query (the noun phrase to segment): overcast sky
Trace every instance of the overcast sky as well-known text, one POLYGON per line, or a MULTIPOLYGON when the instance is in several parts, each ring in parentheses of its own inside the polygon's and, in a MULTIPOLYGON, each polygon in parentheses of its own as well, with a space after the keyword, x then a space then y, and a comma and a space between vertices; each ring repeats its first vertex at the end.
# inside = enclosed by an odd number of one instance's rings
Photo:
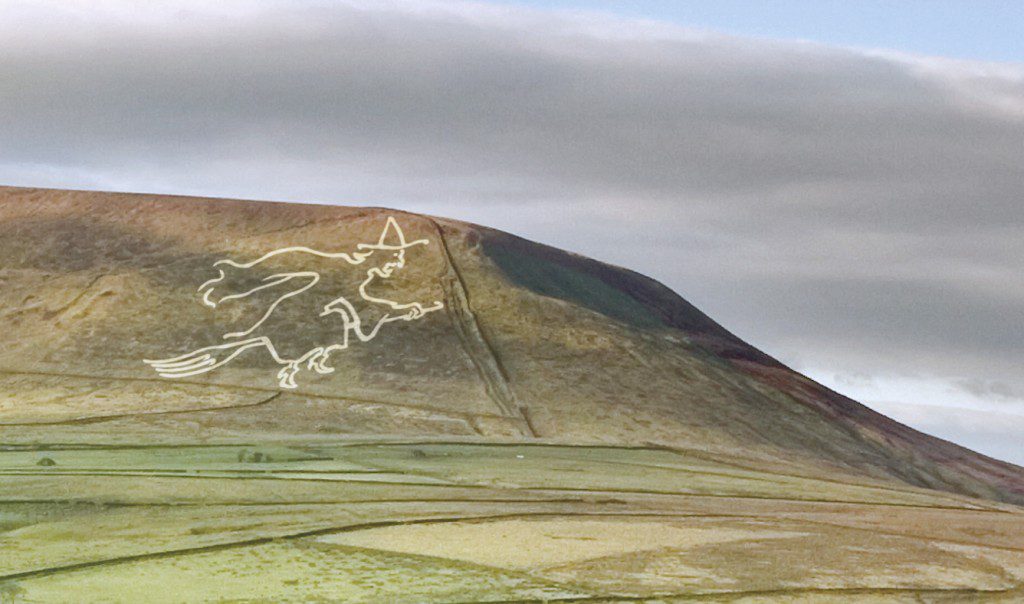
MULTIPOLYGON (((979 17, 960 32, 918 2, 922 27, 947 25, 947 30, 884 37, 858 36, 845 15, 816 13, 815 35, 800 33, 798 2, 779 2, 776 26, 744 27, 736 3, 697 19, 657 2, 637 3, 627 16, 607 2, 558 2, 574 8, 459 2, 163 2, 36 2, 0 3, 0 183, 390 206, 472 220, 638 270, 664 282, 743 338, 807 374, 908 423, 997 456, 1024 464, 1024 164, 1024 62, 998 36, 972 44, 979 17)), ((1005 25, 1017 3, 964 2, 958 10, 1005 25)))

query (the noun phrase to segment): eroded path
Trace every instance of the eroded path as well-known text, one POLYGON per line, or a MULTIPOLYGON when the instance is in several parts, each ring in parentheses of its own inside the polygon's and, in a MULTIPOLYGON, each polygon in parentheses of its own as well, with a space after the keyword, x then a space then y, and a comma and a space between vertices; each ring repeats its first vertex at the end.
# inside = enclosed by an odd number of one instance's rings
POLYGON ((435 222, 434 224, 445 260, 446 272, 440 279, 445 296, 445 308, 452 320, 453 326, 464 349, 469 356, 483 384, 486 394, 493 402, 503 416, 514 419, 523 435, 537 436, 528 419, 525 409, 520 406, 512 389, 506 372, 498 356, 484 334, 471 307, 468 290, 450 251, 442 228, 435 222))

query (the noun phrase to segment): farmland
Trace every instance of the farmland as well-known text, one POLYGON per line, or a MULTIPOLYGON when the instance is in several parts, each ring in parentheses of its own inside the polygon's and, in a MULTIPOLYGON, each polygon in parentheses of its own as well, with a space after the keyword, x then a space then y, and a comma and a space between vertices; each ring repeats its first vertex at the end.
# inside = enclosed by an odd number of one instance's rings
POLYGON ((89 601, 135 602, 250 601, 603 601, 697 597, 728 600, 766 596, 794 598, 857 596, 867 599, 934 596, 1013 599, 1024 576, 1024 515, 1014 506, 889 484, 775 473, 678 449, 423 441, 410 442, 325 442, 158 446, 8 445, 0 454, 0 594, 16 602, 89 601))

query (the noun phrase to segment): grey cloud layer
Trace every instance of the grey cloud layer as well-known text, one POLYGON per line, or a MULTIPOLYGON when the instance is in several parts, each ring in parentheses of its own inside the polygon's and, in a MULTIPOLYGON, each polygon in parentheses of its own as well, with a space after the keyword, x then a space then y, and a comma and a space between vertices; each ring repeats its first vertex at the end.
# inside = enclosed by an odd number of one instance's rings
POLYGON ((238 9, 219 16, 206 11, 138 22, 100 18, 86 11, 45 20, 28 8, 0 27, 0 180, 13 184, 84 186, 403 206, 482 221, 631 267, 660 278, 742 335, 783 358, 828 360, 853 370, 952 374, 974 389, 1024 392, 1024 320, 1024 67, 962 64, 796 44, 744 40, 591 17, 427 3, 305 5, 281 3, 253 13, 238 9))

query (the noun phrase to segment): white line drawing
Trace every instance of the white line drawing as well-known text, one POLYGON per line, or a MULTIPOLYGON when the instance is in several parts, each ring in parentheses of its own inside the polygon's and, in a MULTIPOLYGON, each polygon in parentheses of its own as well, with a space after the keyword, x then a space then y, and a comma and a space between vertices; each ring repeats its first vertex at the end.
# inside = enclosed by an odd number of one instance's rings
POLYGON ((203 347, 182 355, 156 360, 143 359, 163 378, 183 378, 209 372, 230 362, 243 352, 253 348, 265 348, 275 362, 282 366, 277 375, 279 387, 291 389, 296 388, 295 376, 303 366, 320 374, 331 374, 335 369, 327 364, 332 353, 347 349, 353 337, 359 342, 368 342, 377 336, 383 325, 396 321, 414 321, 445 307, 441 301, 434 301, 429 307, 420 302, 403 303, 371 295, 366 289, 378 280, 386 280, 406 265, 405 249, 430 243, 428 239, 421 239, 408 242, 395 217, 389 216, 377 242, 357 244, 356 251, 331 253, 300 246, 280 248, 267 253, 253 261, 243 263, 228 259, 219 260, 213 264, 219 275, 201 284, 198 290, 202 304, 215 309, 225 302, 246 298, 260 291, 283 287, 287 291, 276 298, 248 329, 222 334, 227 343, 203 347), (281 357, 271 337, 257 333, 281 304, 314 288, 321 282, 322 273, 310 270, 275 273, 263 278, 258 285, 237 293, 223 294, 219 291, 226 286, 227 271, 237 273, 256 267, 273 258, 287 254, 340 260, 350 266, 362 265, 375 255, 383 255, 385 262, 369 268, 358 287, 358 294, 363 301, 382 306, 389 310, 369 325, 365 325, 356 308, 347 298, 340 296, 317 308, 320 317, 339 315, 341 323, 340 341, 314 346, 294 358, 281 357))

